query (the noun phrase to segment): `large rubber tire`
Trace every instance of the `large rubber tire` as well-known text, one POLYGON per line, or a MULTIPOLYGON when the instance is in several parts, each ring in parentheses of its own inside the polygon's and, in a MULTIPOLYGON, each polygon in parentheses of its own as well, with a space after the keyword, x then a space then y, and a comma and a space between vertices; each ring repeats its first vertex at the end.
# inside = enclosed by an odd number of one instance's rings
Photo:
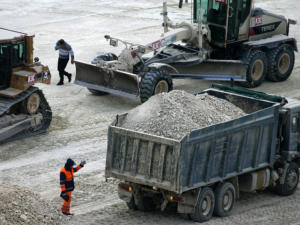
POLYGON ((268 80, 276 82, 283 81, 287 80, 291 74, 293 70, 295 61, 295 56, 293 48, 289 45, 288 44, 284 44, 278 48, 271 50, 268 54, 268 63, 269 65, 268 72, 267 76, 268 80))
POLYGON ((90 92, 91 93, 94 95, 100 96, 104 95, 108 95, 109 93, 104 92, 92 89, 88 88, 87 88, 90 92))
POLYGON ((154 211, 156 207, 153 201, 150 197, 141 197, 138 202, 137 205, 137 209, 144 212, 154 211))
POLYGON ((215 191, 215 203, 214 214, 217 216, 222 217, 229 216, 234 206, 236 198, 236 192, 234 187, 231 182, 227 182, 223 183, 220 183, 217 187, 215 191))
POLYGON ((250 88, 254 88, 260 86, 263 82, 267 73, 268 67, 268 61, 266 55, 263 51, 259 50, 254 50, 250 52, 250 54, 246 60, 246 62, 248 65, 246 77, 247 81, 245 82, 241 82, 242 86, 250 88))
POLYGON ((285 180, 283 184, 279 184, 279 183, 275 186, 274 191, 279 195, 284 196, 288 196, 293 194, 296 190, 298 185, 299 179, 299 168, 297 164, 292 162, 287 168, 285 180))
POLYGON ((132 196, 129 202, 126 202, 127 206, 130 210, 137 210, 137 207, 135 203, 134 197, 132 196))
POLYGON ((190 218, 195 221, 198 222, 204 222, 210 220, 212 216, 214 210, 215 202, 215 198, 213 190, 209 187, 206 187, 202 189, 199 195, 195 208, 195 212, 191 214, 190 213, 190 218))
POLYGON ((168 73, 164 70, 158 70, 152 70, 146 73, 142 78, 140 84, 140 95, 141 101, 142 103, 147 101, 150 97, 156 94, 167 91, 168 92, 172 90, 173 88, 173 84, 172 79, 168 73), (157 92, 157 89, 159 85, 163 86, 165 90, 160 92, 159 89, 157 92))

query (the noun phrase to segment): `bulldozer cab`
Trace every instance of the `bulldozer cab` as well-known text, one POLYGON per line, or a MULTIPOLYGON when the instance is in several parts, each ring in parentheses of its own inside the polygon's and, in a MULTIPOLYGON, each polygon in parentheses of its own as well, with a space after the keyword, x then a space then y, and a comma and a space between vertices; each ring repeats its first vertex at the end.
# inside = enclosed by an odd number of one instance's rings
POLYGON ((9 86, 10 72, 11 67, 10 66, 10 56, 9 51, 10 49, 8 44, 3 43, 1 44, 0 42, 0 89, 3 89, 9 86))
POLYGON ((24 33, 3 28, 0 28, 0 96, 12 97, 13 98, 21 93, 26 90, 37 82, 49 84, 51 79, 51 75, 48 67, 43 65, 39 62, 33 62, 33 41, 34 35, 29 35, 24 33))
POLYGON ((248 34, 252 4, 252 0, 194 0, 194 22, 198 21, 199 14, 200 8, 202 11, 202 23, 207 25, 210 31, 211 35, 211 44, 220 47, 225 47, 229 44, 239 41, 244 38, 248 38, 248 34))

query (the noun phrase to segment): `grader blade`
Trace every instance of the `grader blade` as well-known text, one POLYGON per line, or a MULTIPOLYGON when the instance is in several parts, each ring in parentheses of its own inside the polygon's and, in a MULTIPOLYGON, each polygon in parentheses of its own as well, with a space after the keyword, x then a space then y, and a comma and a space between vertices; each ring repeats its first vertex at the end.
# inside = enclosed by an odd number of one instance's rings
POLYGON ((211 80, 228 81, 232 80, 240 82, 246 82, 247 65, 241 61, 237 60, 207 60, 199 64, 192 65, 186 66, 187 65, 181 66, 174 66, 180 72, 177 74, 172 74, 172 78, 183 79, 194 79, 211 80))
POLYGON ((96 90, 108 93, 122 96, 133 99, 139 96, 139 76, 134 74, 118 70, 110 70, 104 69, 95 65, 85 63, 77 61, 75 61, 76 69, 76 75, 75 84, 86 87, 90 89, 96 90))

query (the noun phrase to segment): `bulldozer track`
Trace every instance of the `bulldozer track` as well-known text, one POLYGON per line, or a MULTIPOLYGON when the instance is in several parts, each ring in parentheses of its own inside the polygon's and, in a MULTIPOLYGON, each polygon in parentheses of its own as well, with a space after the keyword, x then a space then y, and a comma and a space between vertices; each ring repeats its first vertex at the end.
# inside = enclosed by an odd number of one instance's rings
POLYGON ((41 124, 33 128, 28 129, 21 132, 1 142, 0 141, 0 145, 10 141, 16 140, 35 135, 45 132, 50 125, 52 118, 52 112, 50 107, 43 93, 39 88, 35 87, 31 87, 25 91, 16 98, 12 99, 8 98, 0 97, 0 116, 2 116, 6 115, 10 108, 17 104, 22 102, 23 101, 33 93, 37 93, 39 96, 41 100, 39 108, 37 113, 41 113, 43 117, 41 124))

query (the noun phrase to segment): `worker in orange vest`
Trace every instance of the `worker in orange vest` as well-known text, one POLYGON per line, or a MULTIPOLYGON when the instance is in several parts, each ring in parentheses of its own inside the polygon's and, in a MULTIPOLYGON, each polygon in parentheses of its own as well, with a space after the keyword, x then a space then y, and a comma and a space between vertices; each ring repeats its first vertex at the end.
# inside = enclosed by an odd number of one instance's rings
POLYGON ((71 193, 74 189, 75 188, 74 183, 73 174, 82 168, 86 163, 87 162, 83 161, 76 167, 74 168, 72 167, 76 164, 75 163, 71 158, 68 158, 65 165, 60 171, 60 179, 61 195, 60 195, 64 200, 61 211, 62 211, 63 214, 68 215, 74 215, 70 213, 71 193))

